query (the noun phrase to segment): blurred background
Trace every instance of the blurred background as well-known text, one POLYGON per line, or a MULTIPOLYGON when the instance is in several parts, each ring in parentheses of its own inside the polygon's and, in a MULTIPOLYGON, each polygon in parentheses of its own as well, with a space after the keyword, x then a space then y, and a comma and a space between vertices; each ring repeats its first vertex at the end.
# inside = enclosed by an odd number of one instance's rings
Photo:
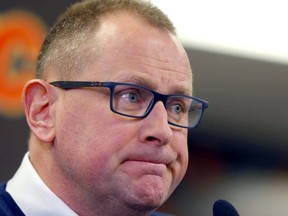
MULTIPOLYGON (((212 205, 218 199, 227 199, 236 207, 241 216, 288 216, 288 210, 288 57, 287 2, 278 0, 245 0, 238 2, 223 0, 215 1, 153 0, 174 22, 189 56, 194 75, 194 95, 209 101, 209 107, 199 127, 189 132, 190 165, 184 180, 174 194, 160 210, 181 216, 212 216, 212 205)), ((47 31, 61 12, 76 0, 20 0, 0 0, 0 134, 0 181, 9 180, 17 169, 27 148, 28 131, 21 103, 21 92, 24 82, 34 77, 36 58, 42 42, 47 31)))

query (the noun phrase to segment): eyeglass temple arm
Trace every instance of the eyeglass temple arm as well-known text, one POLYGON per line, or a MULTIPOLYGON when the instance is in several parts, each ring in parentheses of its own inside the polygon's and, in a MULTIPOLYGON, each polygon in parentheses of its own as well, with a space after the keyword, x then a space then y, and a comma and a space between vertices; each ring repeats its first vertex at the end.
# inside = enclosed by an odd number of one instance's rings
POLYGON ((50 82, 51 85, 62 88, 63 89, 70 89, 86 87, 101 87, 103 86, 103 82, 97 82, 81 81, 53 81, 55 82, 50 82))

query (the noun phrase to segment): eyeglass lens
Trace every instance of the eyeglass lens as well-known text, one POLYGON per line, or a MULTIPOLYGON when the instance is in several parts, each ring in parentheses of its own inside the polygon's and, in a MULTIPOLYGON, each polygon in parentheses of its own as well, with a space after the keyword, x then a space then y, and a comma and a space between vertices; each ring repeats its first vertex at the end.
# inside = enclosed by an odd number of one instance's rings
MULTIPOLYGON (((146 113, 150 111, 152 105, 155 99, 154 94, 147 89, 132 85, 120 84, 122 85, 116 85, 113 90, 112 101, 112 109, 118 113, 121 114, 132 117, 143 117, 146 113)), ((193 127, 197 125, 202 115, 203 110, 203 106, 202 102, 192 98, 188 96, 175 96, 171 95, 164 102, 163 100, 168 116, 168 121, 173 124, 180 126, 188 127, 193 127)))

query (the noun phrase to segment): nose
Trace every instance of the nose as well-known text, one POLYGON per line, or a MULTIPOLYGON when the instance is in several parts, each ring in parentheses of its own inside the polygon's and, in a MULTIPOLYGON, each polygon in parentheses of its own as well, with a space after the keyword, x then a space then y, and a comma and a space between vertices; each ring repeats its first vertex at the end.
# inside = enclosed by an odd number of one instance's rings
POLYGON ((171 127, 168 122, 168 119, 167 112, 162 101, 158 101, 155 105, 151 111, 148 116, 141 120, 142 124, 139 135, 140 137, 141 142, 153 142, 157 144, 158 145, 164 145, 168 144, 172 141, 173 137, 173 131, 171 127))

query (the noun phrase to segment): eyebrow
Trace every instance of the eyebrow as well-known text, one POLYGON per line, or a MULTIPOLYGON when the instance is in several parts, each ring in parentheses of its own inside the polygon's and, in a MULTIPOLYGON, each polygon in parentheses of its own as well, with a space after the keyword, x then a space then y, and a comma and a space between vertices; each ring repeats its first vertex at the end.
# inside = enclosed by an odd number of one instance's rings
POLYGON ((192 96, 192 88, 190 89, 183 86, 180 87, 182 88, 180 88, 174 93, 178 94, 192 96))
MULTIPOLYGON (((148 78, 143 77, 129 76, 131 77, 126 77, 122 79, 120 77, 119 81, 122 82, 126 82, 136 84, 142 86, 144 86, 152 90, 155 90, 156 92, 157 88, 162 84, 157 84, 148 80, 148 78)), ((170 94, 176 94, 192 96, 192 90, 187 87, 182 86, 178 86, 177 88, 176 86, 170 94)))
POLYGON ((127 75, 119 77, 114 81, 119 82, 130 83, 139 85, 144 86, 153 90, 157 89, 157 84, 153 83, 147 78, 143 76, 138 76, 126 74, 127 75))

